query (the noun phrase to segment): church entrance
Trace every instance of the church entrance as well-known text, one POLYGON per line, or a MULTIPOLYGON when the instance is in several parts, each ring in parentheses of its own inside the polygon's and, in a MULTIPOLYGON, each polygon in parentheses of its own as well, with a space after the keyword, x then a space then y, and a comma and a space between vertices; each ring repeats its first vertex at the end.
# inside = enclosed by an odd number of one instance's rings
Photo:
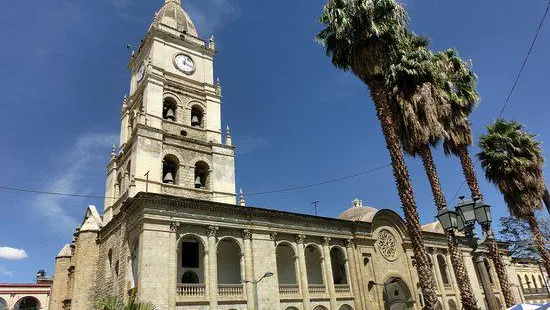
POLYGON ((405 282, 400 278, 395 277, 387 280, 384 284, 384 290, 383 294, 384 302, 384 306, 386 310, 404 310, 413 309, 413 302, 411 294, 409 289, 405 282))

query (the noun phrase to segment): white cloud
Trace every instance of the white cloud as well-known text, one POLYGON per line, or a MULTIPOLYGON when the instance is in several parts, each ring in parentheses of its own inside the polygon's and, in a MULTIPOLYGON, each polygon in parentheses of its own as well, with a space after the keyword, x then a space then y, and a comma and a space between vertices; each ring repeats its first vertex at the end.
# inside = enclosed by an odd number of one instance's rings
POLYGON ((203 0, 194 2, 186 1, 184 3, 184 9, 188 12, 196 27, 199 34, 203 37, 208 37, 224 26, 229 21, 237 17, 240 13, 239 9, 235 2, 231 0, 203 0))
POLYGON ((0 259, 11 260, 23 260, 27 258, 28 258, 28 256, 25 250, 8 247, 0 247, 0 259))
POLYGON ((244 136, 244 137, 237 139, 236 140, 236 150, 239 155, 250 153, 258 149, 268 146, 268 142, 263 138, 262 137, 248 136, 244 136))
MULTIPOLYGON (((118 140, 118 136, 114 134, 102 134, 93 133, 80 136, 74 145, 65 151, 57 154, 60 161, 60 167, 57 174, 48 181, 50 185, 44 190, 50 192, 86 195, 92 194, 101 196, 102 192, 98 193, 88 181, 98 175, 103 175, 102 171, 100 167, 104 167, 108 159, 108 155, 111 145, 118 140)), ((81 200, 70 197, 41 194, 33 202, 34 210, 39 214, 41 221, 45 222, 55 229, 61 232, 74 229, 78 223, 78 220, 66 212, 67 207, 84 209, 87 204, 85 200, 81 200)))
POLYGON ((10 270, 9 270, 4 266, 0 265, 0 275, 9 277, 13 277, 14 276, 14 272, 10 270))

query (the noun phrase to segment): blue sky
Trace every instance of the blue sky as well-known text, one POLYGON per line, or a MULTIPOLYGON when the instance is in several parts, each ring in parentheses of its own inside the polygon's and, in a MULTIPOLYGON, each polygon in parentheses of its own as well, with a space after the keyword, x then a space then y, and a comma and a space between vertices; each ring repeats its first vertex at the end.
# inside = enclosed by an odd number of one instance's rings
MULTIPOLYGON (((313 38, 321 26, 317 21, 323 2, 319 0, 294 1, 183 0, 184 6, 190 13, 202 37, 215 33, 218 51, 215 74, 220 77, 223 88, 223 124, 231 126, 234 143, 237 147, 236 172, 238 186, 249 192, 286 188, 350 175, 386 164, 389 158, 368 91, 354 76, 333 68, 323 49, 313 38)), ((129 86, 127 44, 137 45, 163 1, 98 0, 44 0, 32 4, 22 1, 0 1, 0 31, 3 41, 0 51, 0 142, 0 186, 5 186, 90 195, 103 195, 105 168, 111 144, 118 141, 121 101, 129 86)), ((464 58, 472 59, 477 74, 482 101, 471 119, 476 138, 497 115, 518 71, 546 5, 546 0, 514 1, 491 1, 407 0, 406 5, 414 31, 431 39, 434 50, 456 47, 464 58)), ((0 282, 32 282, 37 270, 43 268, 52 273, 55 256, 64 243, 70 243, 74 226, 80 221, 86 206, 92 203, 102 209, 101 199, 65 198, 0 190, 0 246, 26 250, 28 258, 15 260, 0 259, 0 282)), ((247 204, 303 213, 313 213, 312 201, 318 200, 319 215, 334 217, 350 206, 352 198, 359 197, 367 205, 401 211, 391 169, 386 169, 337 183, 279 194, 247 196, 247 204)), ((547 21, 518 86, 504 115, 522 122, 546 144, 550 139, 547 119, 549 115, 550 25, 547 21)), ((434 211, 430 189, 419 159, 407 158, 422 223, 433 221, 434 211)), ((444 157, 440 149, 435 154, 445 194, 450 202, 463 179, 458 159, 444 157)), ((503 199, 493 186, 487 183, 477 166, 482 189, 497 218, 506 213, 503 199)), ((460 193, 469 195, 464 187, 460 193)))

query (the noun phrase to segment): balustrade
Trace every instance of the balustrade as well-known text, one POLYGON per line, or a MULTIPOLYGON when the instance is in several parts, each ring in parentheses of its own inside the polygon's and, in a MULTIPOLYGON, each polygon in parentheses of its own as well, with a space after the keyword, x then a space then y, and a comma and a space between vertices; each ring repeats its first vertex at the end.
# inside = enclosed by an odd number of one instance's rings
POLYGON ((219 284, 218 287, 218 295, 221 297, 228 297, 232 298, 239 297, 243 297, 243 285, 241 284, 219 284))
POLYGON ((206 295, 206 288, 205 284, 178 284, 177 291, 177 296, 187 298, 204 298, 206 295))
POLYGON ((545 288, 523 288, 523 293, 526 295, 543 294, 548 294, 548 290, 545 288))
POLYGON ((335 284, 335 292, 338 294, 349 294, 351 292, 350 287, 348 284, 335 284))
POLYGON ((309 284, 309 293, 313 295, 319 295, 326 294, 326 286, 323 284, 309 284))
POLYGON ((279 292, 281 296, 288 296, 299 295, 300 292, 298 284, 280 284, 279 287, 279 292))

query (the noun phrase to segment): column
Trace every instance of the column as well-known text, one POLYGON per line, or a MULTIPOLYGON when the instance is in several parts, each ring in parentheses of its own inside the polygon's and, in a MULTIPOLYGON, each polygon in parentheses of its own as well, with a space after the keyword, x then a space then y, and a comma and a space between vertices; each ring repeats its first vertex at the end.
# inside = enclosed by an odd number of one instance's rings
POLYGON ((297 249, 298 255, 298 263, 300 271, 300 275, 299 279, 300 287, 303 299, 303 309, 307 310, 310 309, 310 299, 308 281, 307 276, 306 261, 305 263, 304 243, 306 236, 301 234, 296 236, 297 249))
POLYGON ((177 241, 178 243, 177 232, 178 228, 180 225, 180 223, 171 223, 170 226, 171 233, 170 234, 170 247, 169 251, 170 255, 169 260, 170 270, 170 274, 171 278, 169 286, 170 293, 169 298, 169 310, 175 310, 176 306, 176 301, 178 277, 178 267, 177 263, 178 251, 177 241))
POLYGON ((218 302, 218 286, 217 263, 217 250, 216 235, 219 228, 216 226, 209 226, 207 229, 208 243, 209 253, 208 257, 209 271, 209 281, 208 285, 210 308, 212 310, 217 310, 218 302))
POLYGON ((322 244, 324 260, 323 259, 324 264, 325 274, 326 283, 325 284, 328 290, 330 298, 330 309, 337 309, 336 295, 333 276, 331 259, 330 254, 330 248, 329 246, 331 238, 327 237, 322 237, 322 244))
POLYGON ((255 302, 254 291, 255 287, 251 281, 255 281, 254 274, 252 256, 252 251, 251 242, 252 234, 249 229, 242 230, 242 235, 244 246, 244 256, 245 278, 248 282, 245 283, 246 288, 247 306, 247 310, 254 310, 256 306, 255 307, 255 302))
POLYGON ((359 310, 363 309, 361 301, 363 297, 360 291, 358 284, 358 280, 360 277, 356 270, 356 262, 354 252, 354 245, 352 239, 347 239, 345 243, 346 247, 347 256, 347 260, 346 265, 349 271, 349 277, 348 282, 351 287, 351 290, 354 297, 354 309, 359 310))

